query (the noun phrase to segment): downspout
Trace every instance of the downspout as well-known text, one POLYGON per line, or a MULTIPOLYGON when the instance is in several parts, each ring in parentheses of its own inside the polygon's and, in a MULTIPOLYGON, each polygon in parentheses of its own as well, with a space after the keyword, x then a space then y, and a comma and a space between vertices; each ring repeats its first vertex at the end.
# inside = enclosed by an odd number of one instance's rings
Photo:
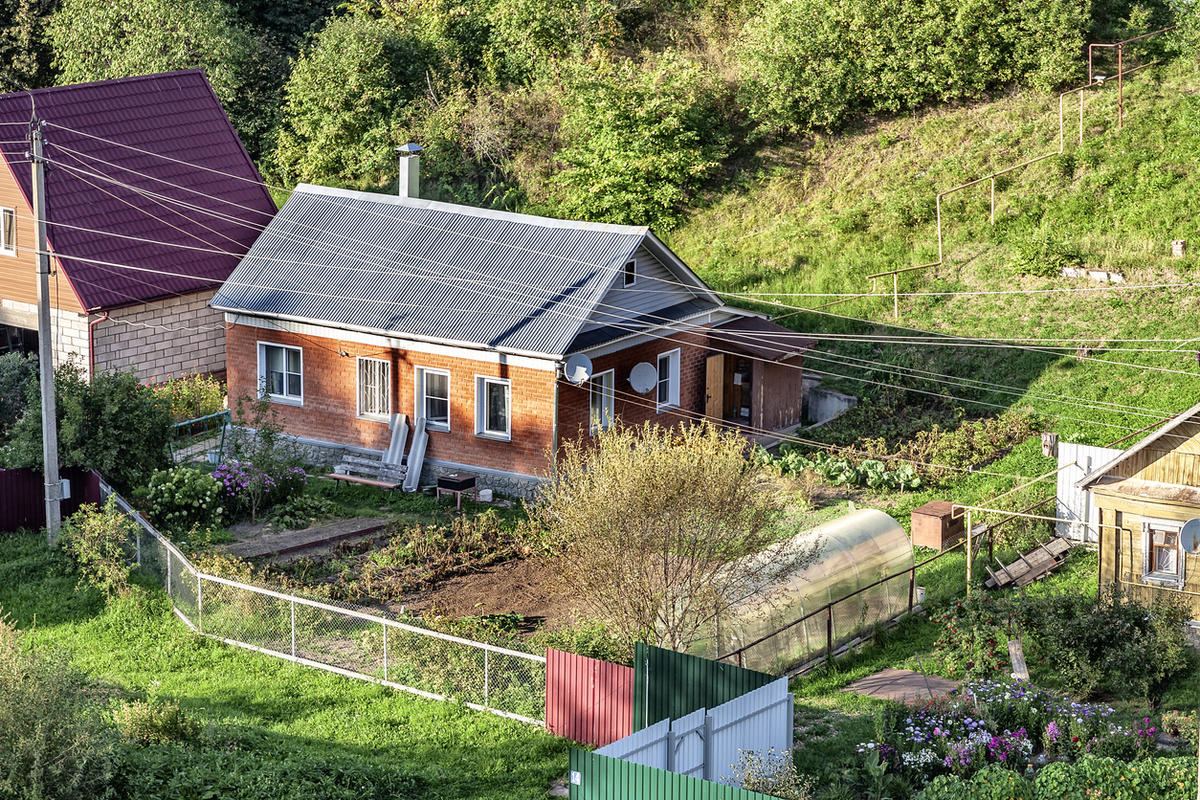
POLYGON ((558 362, 556 366, 554 385, 552 420, 552 444, 550 456, 550 476, 552 480, 556 477, 557 471, 558 438, 559 398, 559 390, 560 386, 559 373, 564 367, 564 363, 558 362))
POLYGON ((89 382, 94 381, 95 369, 95 355, 94 332, 95 326, 99 323, 109 320, 109 312, 106 311, 99 317, 89 322, 89 334, 88 338, 89 354, 89 382))

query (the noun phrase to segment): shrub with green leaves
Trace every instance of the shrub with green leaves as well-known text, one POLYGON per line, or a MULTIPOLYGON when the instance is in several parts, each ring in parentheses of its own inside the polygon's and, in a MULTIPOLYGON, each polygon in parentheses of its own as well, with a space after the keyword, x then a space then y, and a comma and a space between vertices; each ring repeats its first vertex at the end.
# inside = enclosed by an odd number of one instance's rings
POLYGON ((118 508, 114 497, 110 497, 103 507, 92 504, 85 504, 64 522, 60 546, 67 552, 80 573, 80 583, 100 588, 108 597, 129 595, 131 591, 130 576, 132 542, 137 530, 137 525, 118 508))
POLYGON ((922 482, 911 464, 902 464, 890 470, 885 463, 877 459, 866 459, 856 464, 849 458, 818 450, 808 454, 793 446, 786 443, 780 447, 780 456, 767 460, 787 474, 798 475, 810 469, 833 486, 847 485, 865 487, 877 490, 901 491, 919 488, 922 482))
POLYGON ((941 631, 934 647, 934 654, 950 674, 971 677, 989 677, 1008 669, 1010 662, 1006 642, 1018 636, 1021 616, 1020 604, 1005 596, 999 596, 977 591, 973 594, 956 600, 947 607, 931 616, 931 621, 940 627, 941 631))
POLYGON ((1190 800, 1196 796, 1196 758, 1155 758, 1128 763, 1105 757, 1086 757, 1073 764, 1057 763, 1049 765, 1039 772, 1035 782, 1037 800, 1088 800, 1101 797, 1111 800, 1190 800))
POLYGON ((1077 248, 1060 239, 1053 236, 1049 231, 1039 230, 1016 244, 1016 252, 1009 264, 1009 268, 1015 275, 1028 275, 1040 277, 1059 277, 1063 269, 1080 267, 1083 263, 1083 257, 1077 248))
POLYGON ((220 525, 223 512, 222 502, 223 485, 207 473, 194 467, 177 467, 155 472, 151 478, 146 495, 151 518, 157 526, 168 532, 181 533, 197 527, 207 529, 220 525))
POLYGON ((226 404, 226 391, 224 385, 212 376, 204 375, 195 375, 176 378, 169 378, 167 382, 157 386, 157 390, 167 398, 175 422, 181 422, 218 413, 224 409, 226 404))
POLYGON ((0 444, 2 444, 9 431, 27 407, 28 395, 28 387, 37 381, 37 359, 31 355, 27 356, 19 353, 8 353, 0 356, 0 444))
POLYGON ((84 673, 72 667, 67 656, 31 647, 12 623, 0 615, 0 791, 0 798, 7 800, 49 800, 104 797, 114 769, 114 736, 90 695, 94 690, 84 673))
POLYGON ((183 711, 176 701, 152 700, 145 701, 137 700, 122 703, 113 713, 113 720, 118 730, 126 739, 141 745, 178 743, 191 743, 198 738, 203 727, 201 723, 183 711))

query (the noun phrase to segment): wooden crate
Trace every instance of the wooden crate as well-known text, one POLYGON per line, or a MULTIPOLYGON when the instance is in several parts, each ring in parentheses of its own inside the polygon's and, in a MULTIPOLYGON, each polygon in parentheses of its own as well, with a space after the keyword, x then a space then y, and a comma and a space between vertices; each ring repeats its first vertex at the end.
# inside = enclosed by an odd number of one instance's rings
POLYGON ((911 533, 913 545, 941 550, 958 542, 964 538, 964 520, 961 516, 956 519, 952 519, 952 502, 935 500, 927 503, 913 511, 911 517, 911 533))

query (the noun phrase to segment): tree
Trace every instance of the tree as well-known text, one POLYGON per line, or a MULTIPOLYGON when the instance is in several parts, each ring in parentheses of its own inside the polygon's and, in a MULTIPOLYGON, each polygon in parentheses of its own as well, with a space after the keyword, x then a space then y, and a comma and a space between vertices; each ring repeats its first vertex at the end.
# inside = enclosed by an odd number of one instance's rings
POLYGON ((394 174, 394 129, 409 100, 424 86, 424 51, 417 40, 363 15, 333 17, 324 29, 314 36, 296 63, 285 86, 285 103, 272 157, 272 167, 285 181, 332 181, 355 186, 374 186, 394 174))
MULTIPOLYGON (((51 67, 51 48, 47 36, 47 23, 55 4, 55 0, 0 0, 0 64, 4 65, 0 72, 26 88, 35 88, 52 85, 54 76, 51 67)), ((0 93, 12 92, 15 87, 3 84, 0 88, 0 93)))
POLYGON ((718 83, 706 68, 670 50, 648 64, 599 57, 578 69, 572 81, 563 128, 568 143, 559 156, 567 167, 551 179, 551 193, 556 212, 568 217, 623 224, 654 226, 662 230, 673 227, 689 198, 719 166, 728 140, 718 112, 718 83))
POLYGON ((788 500, 746 456, 747 442, 736 434, 724 433, 709 424, 668 428, 648 423, 641 427, 617 427, 588 441, 567 441, 553 479, 533 515, 547 530, 555 553, 553 566, 586 611, 602 619, 627 638, 647 640, 681 650, 744 595, 748 588, 772 581, 801 567, 816 556, 816 548, 802 548, 791 557, 772 559, 745 558, 780 539, 780 518, 788 500))
POLYGON ((3 442, 12 426, 16 423, 26 408, 28 390, 31 383, 37 383, 37 360, 35 356, 16 353, 8 353, 0 357, 0 442, 3 442))

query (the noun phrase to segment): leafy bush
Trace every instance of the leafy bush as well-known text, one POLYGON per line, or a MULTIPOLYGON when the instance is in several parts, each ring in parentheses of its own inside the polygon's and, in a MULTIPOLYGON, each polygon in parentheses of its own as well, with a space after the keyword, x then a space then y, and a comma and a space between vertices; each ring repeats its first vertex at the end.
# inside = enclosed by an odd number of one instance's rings
POLYGON ((999 672, 1007 672, 1010 665, 1007 642, 1018 636, 1021 613, 1018 604, 1006 597, 977 592, 956 600, 948 607, 932 615, 931 621, 942 628, 934 647, 934 656, 939 659, 950 674, 972 677, 987 677, 999 672))
POLYGON ((1167 682, 1184 670, 1189 664, 1189 651, 1183 623, 1189 617, 1186 608, 1177 598, 1158 598, 1149 607, 1126 595, 1109 595, 1098 602, 1088 597, 1072 594, 1049 594, 1028 599, 1023 610, 1024 624, 1029 631, 1036 657, 1052 669, 1061 686, 1073 695, 1085 698, 1103 691, 1126 697, 1159 698, 1167 682))
POLYGON ((1007 0, 975 0, 965 4, 934 0, 852 0, 832 4, 822 0, 769 0, 759 14, 750 15, 737 47, 743 78, 741 97, 752 119, 766 132, 803 132, 818 128, 837 127, 858 111, 899 112, 927 103, 979 97, 990 88, 1015 83, 1046 89, 1079 74, 1078 54, 1087 20, 1085 5, 1075 0, 1052 0, 1038 3, 1007 0))
POLYGON ((278 504, 286 502, 303 489, 307 481, 305 470, 298 466, 284 467, 270 472, 249 462, 231 461, 219 466, 212 474, 222 494, 222 506, 231 518, 238 519, 246 517, 256 521, 261 512, 278 504))
POLYGON ((1078 267, 1083 263, 1083 256, 1075 247, 1052 236, 1051 231, 1039 230, 1023 241, 1017 241, 1016 252, 1008 267, 1014 274, 1044 277, 1059 277, 1063 269, 1078 267))
POLYGON ((30 385, 37 382, 38 361, 33 355, 26 356, 19 353, 8 353, 0 356, 0 444, 3 443, 9 431, 16 423, 27 406, 30 385))
POLYGON ((1128 763, 1105 757, 1087 757, 1074 764, 1050 764, 1038 774, 1035 783, 1038 798, 1061 800, 1088 800, 1099 796, 1114 800, 1190 800, 1196 796, 1196 758, 1158 758, 1128 763))
POLYGON ((890 471, 882 461, 875 459, 867 459, 856 464, 849 458, 822 451, 816 451, 807 455, 793 445, 785 443, 780 448, 780 455, 776 458, 768 458, 768 462, 773 464, 787 474, 798 475, 809 469, 834 486, 845 485, 865 487, 878 490, 902 491, 920 488, 921 480, 912 464, 902 464, 890 471))
POLYGON ((1200 730, 1197 726, 1197 713, 1183 712, 1176 710, 1170 710, 1163 713, 1162 720, 1162 727, 1168 735, 1182 739, 1187 742, 1192 752, 1196 751, 1199 744, 1200 730))
POLYGON ((71 666, 67 656, 31 648, 8 619, 0 616, 0 726, 0 796, 8 800, 47 800, 104 797, 114 769, 113 736, 90 696, 93 689, 85 675, 71 666))
POLYGON ((175 701, 137 701, 123 702, 113 713, 114 722, 118 730, 126 739, 141 745, 180 743, 192 743, 199 737, 203 725, 184 712, 175 701))
POLYGON ((65 521, 62 530, 61 546, 70 556, 81 575, 80 583, 94 586, 110 597, 127 595, 131 592, 130 573, 132 543, 137 530, 136 524, 119 509, 114 497, 110 497, 102 508, 94 504, 85 504, 65 521))
POLYGON ((634 658, 634 645, 627 639, 620 636, 602 621, 584 620, 553 630, 538 630, 529 640, 530 644, 539 648, 548 647, 610 662, 632 666, 634 658))
POLYGON ((270 520, 281 528, 291 530, 303 529, 321 520, 330 518, 339 512, 339 505, 326 498, 302 493, 298 493, 271 509, 269 516, 270 520))
POLYGON ((208 529, 219 525, 223 511, 221 504, 222 484, 211 475, 193 467, 178 467, 168 470, 157 471, 152 475, 146 495, 151 517, 159 527, 169 532, 178 533, 197 527, 208 529))
POLYGON ((913 796, 913 800, 960 800, 969 796, 973 800, 1035 800, 1035 789, 1031 783, 1012 770, 998 765, 991 765, 966 778, 954 775, 943 775, 935 778, 913 796))
POLYGON ((174 421, 179 422, 215 414, 225 409, 226 401, 225 387, 221 382, 205 374, 178 378, 169 378, 167 382, 154 388, 167 398, 174 421))
POLYGON ((777 753, 773 748, 764 753, 752 751, 742 752, 731 776, 727 776, 735 786, 751 791, 791 800, 810 800, 813 796, 813 779, 798 774, 791 750, 777 753))

